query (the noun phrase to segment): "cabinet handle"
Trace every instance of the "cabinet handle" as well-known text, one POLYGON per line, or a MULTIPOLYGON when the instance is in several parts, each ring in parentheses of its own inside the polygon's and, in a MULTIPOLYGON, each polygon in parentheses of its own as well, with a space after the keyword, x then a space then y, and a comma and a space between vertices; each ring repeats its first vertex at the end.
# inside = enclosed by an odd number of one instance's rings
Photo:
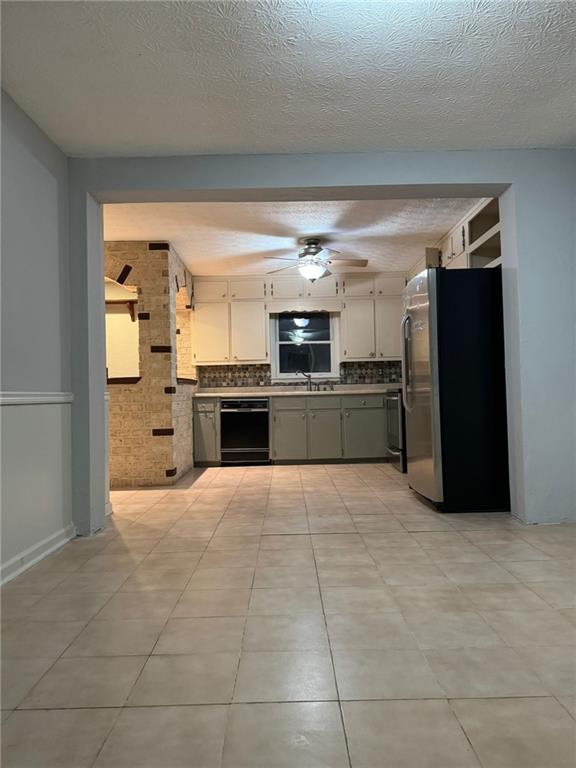
POLYGON ((314 413, 312 413, 311 416, 311 418, 315 419, 316 418, 316 414, 314 413))
POLYGON ((362 400, 362 405, 365 406, 366 404, 366 400, 362 400))
POLYGON ((236 356, 235 355, 233 359, 235 359, 235 360, 239 358, 236 356))
POLYGON ((226 296, 226 294, 222 294, 222 296, 220 297, 225 298, 226 296))
POLYGON ((236 297, 236 294, 231 294, 231 297, 234 298, 236 297))
POLYGON ((374 291, 372 289, 371 291, 370 289, 369 294, 372 295, 374 291))
POLYGON ((349 418, 350 416, 350 412, 346 412, 345 414, 346 418, 349 418))
POLYGON ((302 419, 305 419, 306 415, 304 412, 301 416, 302 419))
POLYGON ((345 351, 343 353, 345 357, 347 354, 347 350, 343 350, 345 351))

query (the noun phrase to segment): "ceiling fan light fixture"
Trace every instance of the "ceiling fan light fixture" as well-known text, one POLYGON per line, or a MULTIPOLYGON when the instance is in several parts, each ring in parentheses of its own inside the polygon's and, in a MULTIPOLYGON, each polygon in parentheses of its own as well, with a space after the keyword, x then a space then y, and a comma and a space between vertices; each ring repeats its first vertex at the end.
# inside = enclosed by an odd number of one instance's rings
POLYGON ((316 263, 307 263, 298 267, 300 274, 306 279, 312 282, 324 276, 327 270, 324 266, 316 263))

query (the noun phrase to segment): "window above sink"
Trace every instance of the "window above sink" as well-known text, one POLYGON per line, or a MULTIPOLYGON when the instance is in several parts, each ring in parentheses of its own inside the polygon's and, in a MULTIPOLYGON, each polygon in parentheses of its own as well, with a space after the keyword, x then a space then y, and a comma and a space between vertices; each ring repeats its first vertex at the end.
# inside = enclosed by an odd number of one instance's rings
POLYGON ((301 374, 308 374, 317 379, 338 378, 338 320, 336 315, 328 312, 283 312, 271 316, 272 366, 272 378, 276 380, 296 379, 301 380, 301 374))

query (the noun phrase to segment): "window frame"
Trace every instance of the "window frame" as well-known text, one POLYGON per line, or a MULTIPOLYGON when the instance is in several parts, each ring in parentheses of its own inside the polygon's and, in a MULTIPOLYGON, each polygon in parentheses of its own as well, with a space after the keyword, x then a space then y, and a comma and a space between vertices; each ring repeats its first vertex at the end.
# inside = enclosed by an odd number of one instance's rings
MULTIPOLYGON (((340 380, 340 332, 339 313, 329 312, 322 312, 329 316, 330 328, 330 341, 308 342, 314 344, 330 344, 330 359, 331 367, 330 371, 310 373, 311 379, 324 380, 340 380)), ((271 373, 272 382, 301 382, 305 380, 301 374, 280 372, 280 345, 287 342, 279 342, 279 318, 281 314, 297 314, 299 313, 286 311, 270 314, 271 373)), ((303 310, 301 314, 310 314, 310 310, 303 310)))

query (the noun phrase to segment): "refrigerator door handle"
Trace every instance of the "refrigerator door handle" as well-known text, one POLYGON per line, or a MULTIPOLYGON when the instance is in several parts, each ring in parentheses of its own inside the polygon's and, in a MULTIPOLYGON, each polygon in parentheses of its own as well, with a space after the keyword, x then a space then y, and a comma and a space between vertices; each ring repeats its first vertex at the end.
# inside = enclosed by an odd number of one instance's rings
POLYGON ((402 368, 402 399, 404 407, 407 411, 411 411, 408 401, 409 367, 408 352, 408 338, 406 332, 410 318, 408 314, 405 314, 401 321, 402 349, 402 356, 401 360, 402 368))

